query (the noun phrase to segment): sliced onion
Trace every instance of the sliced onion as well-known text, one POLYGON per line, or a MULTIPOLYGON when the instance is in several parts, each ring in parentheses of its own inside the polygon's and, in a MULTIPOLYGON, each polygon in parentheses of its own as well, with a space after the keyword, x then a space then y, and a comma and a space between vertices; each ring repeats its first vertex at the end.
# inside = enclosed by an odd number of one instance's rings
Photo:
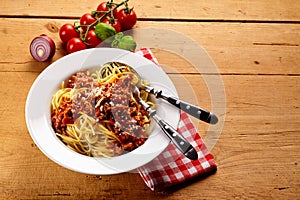
POLYGON ((31 44, 30 45, 30 52, 33 58, 38 61, 41 62, 46 61, 50 59, 54 56, 55 50, 56 47, 54 42, 51 38, 46 35, 42 34, 43 35, 38 36, 32 40, 31 44))

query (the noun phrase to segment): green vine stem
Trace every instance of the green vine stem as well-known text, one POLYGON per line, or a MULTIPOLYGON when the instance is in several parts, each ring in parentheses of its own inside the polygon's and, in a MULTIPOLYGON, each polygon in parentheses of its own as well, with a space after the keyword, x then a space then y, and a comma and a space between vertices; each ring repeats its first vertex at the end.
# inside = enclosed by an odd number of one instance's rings
MULTIPOLYGON (((87 35, 87 34, 91 27, 101 22, 101 20, 108 16, 107 15, 111 14, 113 20, 114 18, 113 11, 120 7, 120 6, 125 5, 126 8, 128 8, 128 1, 130 0, 125 0, 119 3, 114 3, 113 0, 111 0, 107 2, 108 11, 105 12, 101 11, 92 11, 91 15, 92 14, 95 17, 96 21, 90 24, 85 26, 86 28, 86 30, 83 36, 81 32, 80 31, 80 36, 81 40, 85 42, 87 35), (101 17, 97 17, 101 14, 102 14, 101 17)), ((83 26, 79 24, 76 27, 74 22, 74 26, 77 31, 79 31, 79 28, 83 26)))

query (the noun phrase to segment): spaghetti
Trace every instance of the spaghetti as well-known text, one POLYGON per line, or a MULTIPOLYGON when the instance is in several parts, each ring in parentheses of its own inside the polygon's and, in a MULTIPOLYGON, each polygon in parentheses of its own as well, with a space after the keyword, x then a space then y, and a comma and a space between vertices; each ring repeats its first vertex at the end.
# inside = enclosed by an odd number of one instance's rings
MULTIPOLYGON (((57 136, 71 149, 77 152, 88 156, 97 157, 110 157, 120 155, 133 150, 144 144, 149 135, 147 129, 150 123, 149 115, 133 96, 132 91, 139 78, 134 73, 130 71, 130 67, 121 63, 114 62, 101 66, 99 70, 91 70, 81 71, 74 74, 65 82, 63 82, 61 88, 54 94, 51 104, 51 116, 52 126, 57 136)), ((153 106, 153 103, 149 101, 148 93, 141 91, 141 98, 153 106)))

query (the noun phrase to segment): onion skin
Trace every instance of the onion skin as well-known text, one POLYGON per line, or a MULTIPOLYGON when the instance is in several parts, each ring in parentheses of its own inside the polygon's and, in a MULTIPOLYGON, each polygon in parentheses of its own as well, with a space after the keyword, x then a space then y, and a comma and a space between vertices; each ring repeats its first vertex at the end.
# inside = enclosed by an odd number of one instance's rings
POLYGON ((41 35, 36 37, 32 40, 32 41, 30 45, 30 52, 33 58, 38 61, 41 62, 43 62, 49 60, 54 56, 56 47, 54 42, 51 38, 44 34, 41 35))

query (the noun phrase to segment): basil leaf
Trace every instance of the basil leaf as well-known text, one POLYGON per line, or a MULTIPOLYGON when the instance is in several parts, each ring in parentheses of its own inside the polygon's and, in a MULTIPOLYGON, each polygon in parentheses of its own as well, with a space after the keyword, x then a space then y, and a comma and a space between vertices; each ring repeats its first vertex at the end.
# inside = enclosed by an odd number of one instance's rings
POLYGON ((132 51, 134 51, 135 50, 137 45, 135 41, 132 36, 124 36, 119 40, 118 47, 118 48, 127 50, 132 51))
POLYGON ((98 23, 95 27, 95 31, 96 35, 98 38, 106 43, 108 43, 112 42, 114 38, 111 36, 113 36, 117 33, 116 32, 115 28, 108 24, 104 23, 98 23))

